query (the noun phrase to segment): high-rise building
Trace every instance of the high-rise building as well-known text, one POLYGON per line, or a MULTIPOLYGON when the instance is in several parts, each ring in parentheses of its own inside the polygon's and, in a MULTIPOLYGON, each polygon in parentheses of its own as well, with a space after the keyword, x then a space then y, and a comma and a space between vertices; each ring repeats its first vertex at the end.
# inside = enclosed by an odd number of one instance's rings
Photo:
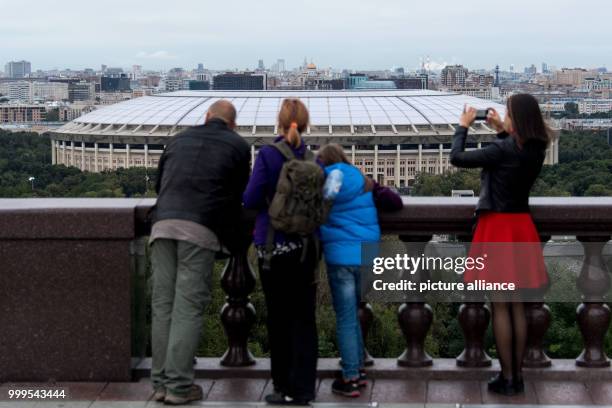
POLYGON ((78 82, 73 82, 69 83, 68 90, 69 102, 83 101, 90 101, 94 99, 95 95, 95 85, 96 84, 84 81, 80 81, 78 82))
POLYGON ((493 75, 485 74, 471 74, 466 81, 466 86, 487 87, 493 86, 495 83, 495 78, 493 75))
POLYGON ((441 81, 442 85, 449 87, 461 86, 465 86, 466 79, 468 74, 468 69, 461 65, 451 65, 446 67, 442 70, 441 77, 441 81))
POLYGON ((188 89, 191 90, 209 90, 210 88, 210 82, 205 80, 189 80, 188 83, 188 89))
POLYGON ((121 76, 124 72, 122 68, 118 67, 107 67, 105 70, 105 74, 108 76, 121 76))
MULTIPOLYGON (((208 83, 210 87, 210 74, 204 69, 204 65, 203 63, 199 63, 195 72, 195 77, 196 81, 203 82, 208 82, 208 83)), ((204 85, 199 85, 202 86, 204 85)), ((211 88, 206 88, 209 89, 211 88)))
POLYGON ((9 78, 15 78, 17 79, 26 77, 31 74, 31 63, 27 61, 21 60, 23 61, 13 61, 6 63, 5 68, 5 76, 9 78))
POLYGON ((119 76, 102 76, 100 79, 100 90, 103 92, 116 92, 131 91, 130 80, 125 74, 123 74, 119 76))
POLYGON ((265 90, 267 85, 266 82, 266 75, 262 73, 245 72, 243 73, 232 73, 230 72, 218 75, 213 78, 213 90, 265 90))
POLYGON ((31 85, 31 97, 32 101, 65 101, 69 99, 69 94, 68 89, 69 87, 67 83, 53 82, 33 82, 31 85))
POLYGON ((140 65, 133 65, 132 69, 131 78, 134 80, 136 80, 142 77, 142 66, 140 65))
POLYGON ((162 88, 167 92, 172 92, 180 90, 183 88, 183 79, 181 78, 176 77, 172 76, 167 77, 163 79, 163 84, 162 88))
POLYGON ((542 73, 545 74, 549 73, 549 71, 548 64, 543 62, 542 65, 542 73))
POLYGON ((537 68, 533 63, 531 66, 527 67, 525 67, 524 72, 527 75, 531 76, 535 76, 537 73, 537 68))
POLYGON ((263 59, 259 59, 258 64, 258 70, 263 70, 261 71, 265 70, 264 62, 263 59))
POLYGON ((394 78, 393 81, 395 84, 397 89, 429 89, 428 82, 428 74, 418 74, 417 76, 394 78))
POLYGON ((368 76, 366 74, 360 73, 356 73, 354 74, 349 74, 346 78, 346 88, 349 89, 355 89, 361 86, 360 85, 360 84, 368 80, 368 76))
POLYGON ((555 71, 555 80, 557 84, 562 85, 580 86, 586 78, 593 75, 593 72, 588 71, 582 68, 574 68, 572 69, 564 68, 560 71, 555 71))
POLYGON ((0 93, 2 96, 2 98, 6 98, 11 101, 26 102, 31 102, 31 83, 27 81, 9 81, 0 83, 0 93))
POLYGON ((499 65, 496 65, 495 72, 495 80, 494 85, 495 87, 499 87, 500 85, 500 69, 499 65))

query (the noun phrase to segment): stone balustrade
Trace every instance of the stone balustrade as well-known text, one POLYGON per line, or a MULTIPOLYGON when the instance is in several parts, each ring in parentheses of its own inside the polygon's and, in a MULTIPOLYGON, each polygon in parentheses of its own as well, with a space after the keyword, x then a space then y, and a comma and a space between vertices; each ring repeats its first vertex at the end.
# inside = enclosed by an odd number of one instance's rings
MULTIPOLYGON (((0 381, 90 380, 128 381, 135 359, 143 356, 146 338, 144 318, 146 312, 144 275, 146 258, 146 236, 150 230, 147 215, 155 200, 149 199, 0 199, 0 325, 2 332, 0 347, 0 381)), ((582 335, 583 351, 576 359, 576 365, 588 368, 607 367, 611 364, 604 350, 604 343, 610 324, 611 313, 604 296, 610 289, 610 277, 601 251, 612 235, 612 198, 533 198, 531 202, 533 218, 544 240, 553 235, 572 235, 586 245, 582 268, 575 285, 582 295, 582 302, 577 309, 576 321, 582 335)), ((414 198, 404 198, 404 209, 396 213, 380 215, 383 234, 396 235, 409 247, 414 245, 417 252, 435 234, 453 234, 468 242, 472 229, 475 198, 414 198)), ((224 269, 221 284, 228 297, 220 316, 227 336, 228 348, 219 363, 224 366, 241 367, 256 364, 248 349, 247 340, 254 321, 255 311, 248 298, 255 286, 255 275, 244 253, 231 258, 224 269)), ((398 306, 398 321, 407 346, 396 362, 401 367, 426 367, 436 363, 425 349, 424 343, 434 318, 432 309, 423 297, 398 306)), ((455 360, 458 367, 490 367, 491 361, 484 348, 484 339, 491 313, 482 301, 466 299, 459 309, 458 319, 463 333, 465 348, 455 360)), ((542 343, 552 318, 549 307, 543 301, 528 304, 527 310, 529 337, 525 363, 527 367, 545 368, 551 364, 542 343)), ((359 311, 365 337, 373 317, 371 306, 364 303, 359 311)), ((252 215, 245 218, 245 222, 252 222, 252 215)), ((375 363, 368 354, 368 363, 375 363)))

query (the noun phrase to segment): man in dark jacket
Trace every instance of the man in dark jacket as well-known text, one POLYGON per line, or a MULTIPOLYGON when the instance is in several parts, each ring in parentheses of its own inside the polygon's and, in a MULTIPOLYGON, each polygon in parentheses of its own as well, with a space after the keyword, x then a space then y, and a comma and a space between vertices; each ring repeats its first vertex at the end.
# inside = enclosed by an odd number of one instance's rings
POLYGON ((154 399, 173 405, 181 405, 202 398, 202 388, 194 384, 193 362, 202 327, 204 310, 211 297, 212 274, 216 253, 241 251, 248 243, 248 235, 241 235, 242 194, 248 181, 250 169, 250 150, 248 145, 235 131, 236 110, 230 102, 222 100, 210 106, 204 125, 191 128, 180 133, 169 142, 160 160, 156 189, 158 197, 153 214, 153 224, 150 241, 153 276, 152 307, 152 381, 155 391, 154 399))

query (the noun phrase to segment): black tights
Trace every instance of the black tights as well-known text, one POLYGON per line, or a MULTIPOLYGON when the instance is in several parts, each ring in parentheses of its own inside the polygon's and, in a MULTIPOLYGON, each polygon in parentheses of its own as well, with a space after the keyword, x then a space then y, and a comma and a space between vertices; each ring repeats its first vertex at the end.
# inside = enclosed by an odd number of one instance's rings
POLYGON ((522 373, 523 359, 526 346, 527 336, 527 323, 525 313, 524 303, 520 302, 496 302, 491 302, 493 314, 493 328, 496 344, 497 352, 499 357, 502 373, 505 379, 522 379, 522 373))

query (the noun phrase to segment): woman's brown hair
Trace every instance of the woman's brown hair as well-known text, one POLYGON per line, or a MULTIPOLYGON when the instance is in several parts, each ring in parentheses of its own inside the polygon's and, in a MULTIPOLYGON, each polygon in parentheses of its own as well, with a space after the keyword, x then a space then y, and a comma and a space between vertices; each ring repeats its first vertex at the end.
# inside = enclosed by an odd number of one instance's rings
POLYGON ((530 141, 538 141, 545 145, 549 144, 553 135, 552 131, 545 121, 541 112, 537 99, 533 96, 529 94, 516 94, 507 99, 507 106, 508 112, 515 130, 521 142, 524 144, 530 141))
POLYGON ((343 148, 338 144, 328 144, 320 148, 317 156, 320 162, 325 166, 327 166, 338 163, 343 163, 350 164, 348 159, 344 152, 343 148))
POLYGON ((278 117, 278 121, 280 133, 284 136, 287 142, 294 147, 300 146, 301 142, 301 134, 307 129, 309 121, 309 112, 305 105, 299 99, 291 98, 283 100, 278 117))

